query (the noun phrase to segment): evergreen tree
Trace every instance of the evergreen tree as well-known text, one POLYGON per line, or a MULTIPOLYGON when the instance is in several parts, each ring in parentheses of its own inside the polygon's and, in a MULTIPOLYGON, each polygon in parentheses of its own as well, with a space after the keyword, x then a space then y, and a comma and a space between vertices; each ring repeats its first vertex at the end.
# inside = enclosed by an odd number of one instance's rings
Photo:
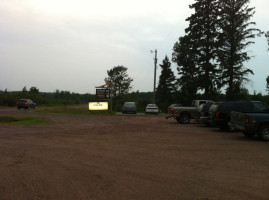
POLYGON ((176 88, 175 83, 176 79, 173 72, 171 68, 171 62, 170 62, 168 57, 166 55, 165 58, 160 66, 161 68, 161 73, 159 79, 159 83, 156 92, 156 96, 159 107, 163 110, 167 108, 173 101, 173 95, 175 92, 176 88))
POLYGON ((267 76, 266 81, 266 89, 268 93, 269 96, 269 76, 267 76))
POLYGON ((238 93, 239 94, 242 87, 242 83, 250 81, 247 77, 250 74, 254 74, 252 70, 243 67, 243 63, 249 60, 250 58, 247 51, 244 51, 244 49, 254 42, 249 40, 253 38, 260 35, 261 31, 252 27, 255 25, 255 22, 249 22, 250 18, 255 14, 254 7, 250 8, 248 5, 250 0, 219 0, 220 10, 220 21, 219 26, 220 30, 219 39, 221 42, 221 46, 219 49, 219 56, 220 65, 223 71, 221 77, 223 84, 227 86, 226 96, 229 100, 237 98, 238 93))
MULTIPOLYGON (((266 87, 269 95, 269 76, 267 76, 266 83, 266 87)), ((269 31, 267 31, 267 33, 265 35, 267 39, 268 47, 268 52, 269 50, 269 31)))
POLYGON ((196 72, 200 71, 195 63, 196 58, 197 60, 197 55, 190 43, 190 38, 189 34, 179 38, 179 41, 175 43, 174 47, 173 48, 172 61, 176 63, 178 67, 177 68, 178 73, 179 77, 177 81, 177 83, 179 86, 179 92, 182 97, 183 95, 185 99, 181 100, 181 103, 185 104, 192 101, 197 92, 198 88, 198 73, 196 72))
POLYGON ((189 21, 189 27, 185 31, 189 38, 189 45, 191 46, 192 54, 195 54, 195 57, 193 57, 197 70, 196 72, 197 80, 196 79, 197 88, 204 91, 205 98, 211 98, 215 96, 220 87, 219 75, 220 71, 216 62, 217 56, 217 50, 219 44, 217 40, 218 33, 217 29, 218 19, 218 7, 217 0, 195 0, 194 4, 190 5, 190 8, 196 11, 185 21, 189 21))
POLYGON ((26 86, 24 86, 22 90, 22 93, 27 93, 28 92, 26 86))
POLYGON ((265 35, 267 39, 268 47, 268 52, 269 50, 269 31, 267 31, 267 33, 265 35))
POLYGON ((104 80, 106 83, 107 84, 112 82, 113 84, 113 93, 114 97, 119 96, 124 94, 128 94, 128 93, 131 89, 132 88, 131 83, 133 80, 127 73, 128 68, 123 66, 116 66, 109 70, 107 70, 107 75, 109 76, 104 79, 104 80))

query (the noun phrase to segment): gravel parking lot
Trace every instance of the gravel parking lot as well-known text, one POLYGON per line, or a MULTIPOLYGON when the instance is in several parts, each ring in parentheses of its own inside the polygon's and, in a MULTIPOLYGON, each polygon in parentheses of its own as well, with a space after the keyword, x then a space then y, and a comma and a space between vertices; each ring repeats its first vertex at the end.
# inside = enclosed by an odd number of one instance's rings
POLYGON ((51 123, 43 125, 14 126, 6 125, 0 125, 0 200, 27 199, 79 199, 116 200, 137 199, 141 200, 196 199, 202 200, 225 199, 256 199, 269 199, 269 143, 255 139, 248 139, 239 133, 222 132, 215 128, 210 128, 200 124, 193 123, 185 125, 179 124, 173 119, 165 120, 163 115, 84 116, 80 115, 48 114, 42 114, 25 110, 19 110, 13 109, 0 109, 0 115, 24 115, 37 116, 49 119, 51 123))

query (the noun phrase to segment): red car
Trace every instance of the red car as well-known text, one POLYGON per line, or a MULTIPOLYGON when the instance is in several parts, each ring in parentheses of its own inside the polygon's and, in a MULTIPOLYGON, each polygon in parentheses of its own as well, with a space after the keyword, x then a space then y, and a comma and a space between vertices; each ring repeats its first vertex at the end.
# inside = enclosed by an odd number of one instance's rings
POLYGON ((19 99, 17 103, 17 108, 19 109, 21 108, 28 109, 32 108, 35 109, 36 105, 37 104, 32 101, 33 100, 27 99, 19 99))

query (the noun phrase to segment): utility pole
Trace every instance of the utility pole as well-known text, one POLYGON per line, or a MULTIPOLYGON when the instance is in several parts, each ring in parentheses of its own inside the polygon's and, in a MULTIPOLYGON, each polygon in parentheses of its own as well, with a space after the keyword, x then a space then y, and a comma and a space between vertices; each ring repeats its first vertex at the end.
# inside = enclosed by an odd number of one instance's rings
POLYGON ((155 98, 156 84, 156 76, 157 62, 157 49, 154 50, 156 51, 151 50, 151 53, 155 52, 154 65, 154 79, 153 94, 153 102, 155 105, 155 98))

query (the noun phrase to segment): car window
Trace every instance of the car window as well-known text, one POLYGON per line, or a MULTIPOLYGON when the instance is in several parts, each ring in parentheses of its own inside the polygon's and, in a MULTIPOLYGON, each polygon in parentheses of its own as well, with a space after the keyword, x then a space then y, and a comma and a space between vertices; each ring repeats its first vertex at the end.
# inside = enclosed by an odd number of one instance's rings
POLYGON ((133 102, 127 102, 123 105, 128 106, 134 106, 136 104, 133 102))
POLYGON ((253 104, 254 106, 254 110, 257 111, 264 111, 268 110, 268 106, 262 103, 258 102, 254 102, 253 104))

